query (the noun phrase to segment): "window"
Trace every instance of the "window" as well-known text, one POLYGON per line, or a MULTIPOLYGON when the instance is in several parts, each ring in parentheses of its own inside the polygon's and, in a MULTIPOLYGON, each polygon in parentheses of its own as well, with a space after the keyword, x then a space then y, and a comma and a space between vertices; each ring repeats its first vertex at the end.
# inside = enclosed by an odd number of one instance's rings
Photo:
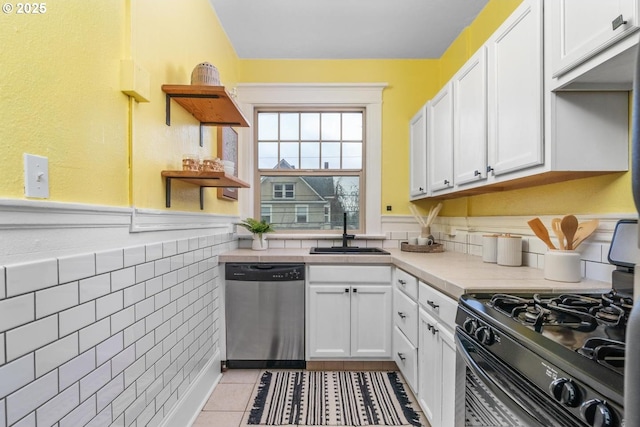
POLYGON ((261 213, 260 218, 268 223, 272 223, 272 206, 270 205, 262 205, 261 208, 261 213))
MULTIPOLYGON (((363 158, 359 197, 359 229, 349 231, 358 234, 364 233, 375 236, 383 235, 382 217, 383 193, 381 175, 381 168, 390 167, 383 164, 382 153, 382 110, 383 94, 388 85, 382 82, 361 83, 238 83, 237 100, 240 108, 247 117, 252 117, 251 128, 244 128, 239 131, 239 159, 246 166, 253 166, 252 170, 241 170, 241 175, 253 177, 253 190, 238 191, 239 201, 240 217, 259 216, 264 187, 260 183, 266 178, 258 172, 258 112, 292 111, 305 112, 313 110, 317 112, 322 109, 317 106, 331 106, 334 111, 358 110, 362 112, 363 158)), ((340 230, 332 230, 330 234, 339 234, 340 230)), ((310 223, 315 221, 310 212, 310 223)), ((335 223, 335 213, 332 209, 332 214, 335 223)), ((318 227, 313 233, 322 227, 318 227)))
POLYGON ((296 216, 296 222, 299 223, 307 223, 308 221, 309 210, 309 206, 305 205, 297 205, 295 206, 296 216))
POLYGON ((295 188, 294 184, 273 184, 273 199, 294 199, 294 188, 295 188))
POLYGON ((277 230, 341 230, 343 226, 343 214, 347 212, 347 227, 353 231, 362 231, 361 223, 364 209, 361 205, 360 191, 363 187, 365 142, 364 109, 281 109, 266 109, 256 109, 255 139, 257 147, 257 173, 259 177, 260 195, 258 208, 263 216, 264 206, 270 206, 270 221, 277 230))

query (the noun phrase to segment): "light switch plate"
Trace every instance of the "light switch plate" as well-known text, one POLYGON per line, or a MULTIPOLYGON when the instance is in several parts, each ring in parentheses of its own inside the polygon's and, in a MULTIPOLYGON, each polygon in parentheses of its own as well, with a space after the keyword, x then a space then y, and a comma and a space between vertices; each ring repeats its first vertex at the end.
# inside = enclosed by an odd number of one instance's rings
POLYGON ((24 188, 26 197, 39 198, 49 198, 49 192, 48 158, 40 156, 24 153, 24 163, 25 183, 24 188))

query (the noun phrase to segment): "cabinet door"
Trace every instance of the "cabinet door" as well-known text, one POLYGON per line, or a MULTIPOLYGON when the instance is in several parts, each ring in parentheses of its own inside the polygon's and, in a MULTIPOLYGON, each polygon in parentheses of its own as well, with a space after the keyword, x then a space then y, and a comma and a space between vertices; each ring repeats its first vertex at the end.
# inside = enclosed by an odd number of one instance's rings
POLYGON ((453 106, 452 83, 450 82, 428 103, 428 122, 427 155, 428 173, 427 178, 430 188, 431 193, 443 192, 453 186, 453 106))
POLYGON ((419 198, 427 195, 427 155, 426 151, 427 147, 427 108, 425 104, 410 121, 410 157, 409 161, 410 167, 410 198, 419 198))
POLYGON ((538 165, 543 163, 543 123, 542 110, 543 100, 542 31, 541 0, 524 0, 516 10, 500 27, 487 42, 488 52, 488 112, 489 166, 496 176, 538 165))
POLYGON ((391 286, 381 286, 353 285, 351 292, 351 357, 389 357, 391 353, 391 341, 392 323, 391 314, 392 290, 391 286))
POLYGON ((437 328, 437 320, 420 308, 420 313, 418 359, 418 368, 419 376, 418 385, 419 389, 418 396, 420 403, 425 415, 432 426, 440 426, 441 408, 441 388, 442 378, 440 345, 438 341, 438 334, 433 332, 433 328, 437 328))
POLYGON ((487 103, 486 58, 486 47, 481 47, 478 51, 453 78, 454 110, 454 180, 457 186, 486 179, 487 153, 487 103))
POLYGON ((560 76, 616 42, 627 36, 638 28, 638 0, 555 0, 544 4, 550 9, 544 13, 551 28, 554 43, 550 43, 551 51, 551 62, 553 77, 560 76), (614 28, 613 21, 620 16, 625 23, 614 28))
POLYGON ((344 358, 350 356, 350 300, 351 288, 347 286, 310 286, 309 305, 309 357, 329 357, 344 358))
POLYGON ((444 325, 439 324, 439 340, 441 345, 442 375, 442 395, 441 426, 452 426, 456 425, 456 403, 462 404, 462 399, 458 399, 457 392, 458 381, 457 380, 457 355, 454 336, 444 325))

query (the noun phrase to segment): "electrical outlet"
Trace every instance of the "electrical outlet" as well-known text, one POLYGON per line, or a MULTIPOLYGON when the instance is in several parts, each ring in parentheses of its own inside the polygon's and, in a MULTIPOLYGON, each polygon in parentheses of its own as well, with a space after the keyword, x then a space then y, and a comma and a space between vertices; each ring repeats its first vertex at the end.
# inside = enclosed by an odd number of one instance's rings
POLYGON ((392 211, 392 207, 391 205, 387 205, 386 208, 387 211, 392 211))
POLYGON ((39 198, 49 198, 48 158, 40 156, 24 153, 24 173, 25 183, 24 188, 26 197, 39 198))

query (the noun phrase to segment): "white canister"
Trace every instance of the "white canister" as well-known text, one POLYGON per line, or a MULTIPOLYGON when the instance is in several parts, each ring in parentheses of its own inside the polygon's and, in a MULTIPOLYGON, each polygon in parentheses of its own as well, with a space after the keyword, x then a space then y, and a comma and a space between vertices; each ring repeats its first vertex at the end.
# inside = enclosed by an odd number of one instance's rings
POLYGON ((502 235, 497 238, 497 264, 505 266, 522 266, 522 240, 520 236, 513 236, 506 234, 508 235, 502 235))
POLYGON ((566 282, 580 282, 581 278, 580 253, 575 251, 561 250, 550 250, 545 253, 544 262, 544 278, 548 280, 566 282))
POLYGON ((493 234, 491 235, 483 235, 482 242, 482 258, 483 262, 492 263, 497 263, 497 248, 498 234, 493 234))

